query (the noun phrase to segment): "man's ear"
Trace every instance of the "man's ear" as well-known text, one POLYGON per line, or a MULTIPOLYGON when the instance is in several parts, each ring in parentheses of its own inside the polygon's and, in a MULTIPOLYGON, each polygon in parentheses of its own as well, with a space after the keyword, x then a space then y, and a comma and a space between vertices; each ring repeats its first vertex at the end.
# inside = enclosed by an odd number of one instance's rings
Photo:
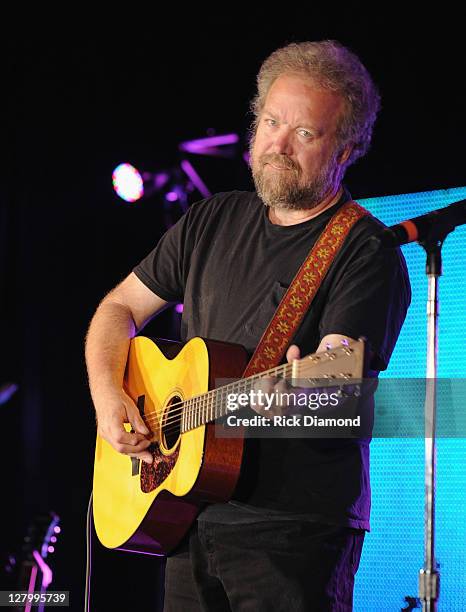
POLYGON ((341 150, 337 158, 338 163, 339 165, 343 165, 346 163, 350 156, 353 150, 354 145, 352 144, 348 144, 341 150))

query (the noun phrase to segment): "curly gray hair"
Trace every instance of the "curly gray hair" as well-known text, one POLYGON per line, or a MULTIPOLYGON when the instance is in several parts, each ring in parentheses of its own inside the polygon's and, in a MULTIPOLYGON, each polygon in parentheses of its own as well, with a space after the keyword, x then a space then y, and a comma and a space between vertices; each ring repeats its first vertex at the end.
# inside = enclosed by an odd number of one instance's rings
POLYGON ((259 117, 262 111, 268 91, 275 80, 281 75, 286 73, 301 74, 316 82, 322 88, 337 92, 342 96, 345 102, 345 111, 336 132, 337 148, 341 150, 350 143, 353 147, 351 154, 345 165, 347 166, 366 153, 370 145, 373 128, 380 105, 380 95, 369 73, 355 54, 336 41, 326 40, 318 42, 293 43, 276 50, 263 62, 257 77, 257 93, 251 103, 251 110, 255 116, 251 129, 253 138, 256 131, 259 117))

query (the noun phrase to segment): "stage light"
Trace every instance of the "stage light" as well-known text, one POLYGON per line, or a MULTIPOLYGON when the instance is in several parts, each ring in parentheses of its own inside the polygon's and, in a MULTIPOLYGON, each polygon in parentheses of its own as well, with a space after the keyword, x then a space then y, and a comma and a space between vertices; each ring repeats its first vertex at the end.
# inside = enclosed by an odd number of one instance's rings
POLYGON ((166 193, 165 197, 168 202, 174 202, 178 201, 179 197, 177 192, 175 191, 170 191, 166 193))
POLYGON ((179 146, 179 150, 185 152, 198 155, 204 155, 218 157, 233 157, 236 153, 235 145, 237 145, 239 141, 239 136, 234 133, 230 133, 230 134, 218 135, 182 142, 179 146))
POLYGON ((193 185, 205 199, 211 195, 210 191, 205 184, 193 166, 188 160, 184 159, 180 163, 181 168, 193 185))
POLYGON ((144 185, 142 176, 135 167, 128 163, 122 163, 115 168, 112 175, 113 186, 117 194, 124 200, 128 202, 133 202, 139 200, 144 194, 144 185))
MULTIPOLYGON (((45 590, 51 583, 53 578, 53 574, 51 569, 37 550, 33 550, 33 556, 38 566, 42 572, 42 586, 45 590)), ((53 550, 47 552, 55 552, 53 550)), ((53 548, 52 546, 48 548, 53 548)), ((37 573, 37 567, 36 570, 37 573)))
POLYGON ((11 397, 18 389, 18 384, 9 382, 4 384, 0 386, 0 404, 6 403, 11 397))
POLYGON ((233 133, 218 135, 211 129, 208 137, 184 141, 178 145, 178 151, 183 152, 182 157, 176 165, 156 173, 138 171, 134 166, 127 162, 119 164, 114 170, 112 176, 113 187, 118 196, 126 202, 134 202, 149 197, 156 192, 161 192, 162 200, 167 213, 167 206, 173 205, 174 212, 179 208, 183 211, 187 210, 189 194, 197 190, 203 198, 211 197, 211 192, 190 159, 186 159, 186 154, 228 158, 237 157, 240 141, 238 134, 233 133))
POLYGON ((120 163, 114 170, 112 174, 112 182, 115 191, 120 198, 127 202, 132 203, 150 196, 155 192, 161 190, 170 182, 172 171, 161 171, 156 173, 146 172, 140 172, 132 165, 128 163, 120 163))

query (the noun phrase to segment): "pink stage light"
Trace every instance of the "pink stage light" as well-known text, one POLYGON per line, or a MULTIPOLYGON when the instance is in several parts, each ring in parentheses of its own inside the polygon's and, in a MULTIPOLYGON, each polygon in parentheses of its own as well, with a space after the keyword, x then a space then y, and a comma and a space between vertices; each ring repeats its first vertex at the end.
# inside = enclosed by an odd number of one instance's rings
POLYGON ((34 550, 33 553, 34 558, 36 561, 42 572, 42 586, 46 589, 51 583, 53 578, 53 574, 51 569, 44 560, 41 556, 38 551, 34 550))
POLYGON ((239 140, 239 135, 233 133, 207 137, 183 142, 179 145, 179 149, 188 153, 210 155, 219 155, 220 153, 218 147, 230 145, 235 145, 239 140))
POLYGON ((209 190, 193 166, 188 160, 184 159, 180 164, 182 169, 191 181, 192 183, 205 199, 211 195, 209 190))
MULTIPOLYGON (((28 594, 33 594, 35 590, 35 586, 38 572, 38 567, 34 564, 31 570, 31 572, 30 579, 28 587, 28 594)), ((32 601, 28 601, 24 609, 24 612, 31 612, 32 608, 32 601)), ((36 552, 38 551, 33 551, 36 552)))
POLYGON ((178 201, 179 197, 176 191, 169 191, 165 196, 166 200, 170 202, 174 202, 178 201))
POLYGON ((175 310, 176 312, 181 314, 183 311, 183 304, 181 303, 177 304, 176 303, 175 310))
POLYGON ((143 178, 135 167, 128 163, 122 163, 115 168, 112 175, 112 181, 114 189, 120 198, 128 202, 134 202, 140 199, 144 194, 143 178))

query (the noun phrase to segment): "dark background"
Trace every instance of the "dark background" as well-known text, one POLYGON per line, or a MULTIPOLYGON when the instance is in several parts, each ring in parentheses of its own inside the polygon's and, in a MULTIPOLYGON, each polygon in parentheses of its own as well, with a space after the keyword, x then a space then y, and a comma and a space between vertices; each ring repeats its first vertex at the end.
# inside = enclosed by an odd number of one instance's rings
MULTIPOLYGON (((249 122, 248 103, 254 92, 256 74, 263 59, 277 47, 293 41, 335 38, 358 53, 381 89, 383 105, 370 154, 348 171, 347 183, 354 198, 463 186, 466 182, 464 167, 465 125, 463 37, 454 30, 463 20, 444 4, 441 13, 418 9, 408 22, 402 9, 366 11, 354 5, 346 9, 296 8, 296 17, 290 16, 292 7, 273 7, 243 14, 239 7, 229 7, 225 14, 188 14, 181 7, 165 17, 130 13, 115 25, 72 27, 72 18, 47 32, 37 27, 28 32, 13 25, 1 59, 6 109, 2 122, 4 155, 0 216, 0 277, 2 341, 0 382, 16 381, 21 388, 7 404, 0 406, 3 428, 2 508, 4 516, 0 554, 18 550, 28 524, 38 512, 53 509, 61 515, 63 531, 52 564, 55 569, 54 588, 71 590, 75 609, 81 609, 84 584, 86 507, 91 488, 95 428, 83 361, 83 341, 87 325, 100 299, 150 250, 165 229, 161 198, 156 196, 129 206, 112 192, 111 171, 124 160, 149 171, 176 164, 178 142, 206 135, 208 129, 239 133, 245 145, 249 122)), ((153 609, 144 603, 154 598, 157 563, 151 558, 104 551, 97 547, 94 568, 95 609, 153 609)), ((230 160, 194 160, 211 191, 251 187, 246 166, 239 158, 230 160)), ((156 335, 172 335, 172 312, 166 312, 151 326, 156 335)))

